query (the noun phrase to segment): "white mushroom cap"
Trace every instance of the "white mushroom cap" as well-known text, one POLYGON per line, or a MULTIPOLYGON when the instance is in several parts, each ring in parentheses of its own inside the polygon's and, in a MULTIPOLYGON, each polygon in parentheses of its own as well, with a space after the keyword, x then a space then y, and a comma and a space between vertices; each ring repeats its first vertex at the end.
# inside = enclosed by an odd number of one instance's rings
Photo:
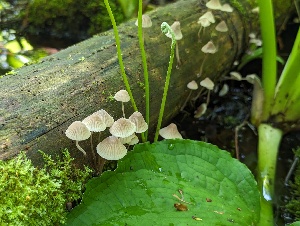
MULTIPOLYGON (((144 14, 143 16, 142 14, 142 27, 144 28, 148 28, 152 26, 152 22, 151 19, 148 15, 144 14)), ((138 26, 138 18, 135 23, 136 26, 138 26)))
POLYGON ((122 144, 128 144, 134 137, 135 136, 137 135, 133 134, 127 137, 121 138, 119 138, 119 139, 122 144))
POLYGON ((176 124, 172 123, 166 127, 163 128, 159 130, 159 132, 160 136, 161 136, 166 139, 176 139, 174 138, 182 139, 182 137, 177 128, 176 124))
POLYGON ((126 147, 120 142, 118 138, 113 136, 110 136, 106 138, 101 142, 97 145, 96 150, 97 148, 97 153, 103 158, 107 160, 118 160, 122 158, 126 155, 127 151, 126 147))
POLYGON ((127 91, 125 90, 120 90, 114 95, 114 99, 121 102, 128 102, 130 101, 130 97, 127 91))
POLYGON ((242 77, 240 73, 235 71, 231 71, 233 72, 230 72, 230 78, 234 80, 241 81, 242 79, 242 77))
POLYGON ((134 145, 138 143, 139 143, 139 138, 134 134, 133 138, 130 140, 131 141, 127 143, 130 145, 134 145))
MULTIPOLYGON (((180 22, 179 21, 175 21, 171 26, 171 28, 173 31, 175 36, 175 40, 181 40, 183 36, 181 30, 180 26, 180 22)), ((169 33, 167 33, 166 36, 170 38, 172 38, 172 35, 169 33)))
POLYGON ((191 89, 192 90, 197 90, 198 89, 198 85, 196 81, 194 80, 193 80, 187 84, 187 88, 191 89))
POLYGON ((210 26, 211 22, 209 22, 209 20, 205 18, 201 19, 199 18, 198 22, 196 23, 201 24, 202 27, 206 27, 210 26))
POLYGON ((75 121, 69 126, 65 132, 65 134, 69 139, 77 141, 80 141, 88 139, 91 135, 91 133, 84 123, 83 123, 80 121, 75 121))
POLYGON ((219 92, 219 94, 217 94, 221 97, 224 96, 228 93, 229 89, 229 86, 226 84, 224 84, 219 92))
POLYGON ((207 53, 213 54, 217 52, 217 48, 215 46, 212 41, 210 41, 205 45, 201 48, 201 50, 202 52, 207 53))
POLYGON ((200 82, 200 85, 208 89, 209 90, 213 90, 214 86, 214 84, 211 80, 210 78, 206 77, 205 79, 200 82))
POLYGON ((106 125, 104 121, 100 117, 98 114, 93 113, 93 114, 89 116, 82 120, 82 121, 91 132, 100 132, 105 130, 106 129, 106 125))
POLYGON ((228 4, 226 3, 224 4, 223 4, 220 10, 226 12, 233 12, 233 8, 228 4))
POLYGON ((222 8, 222 5, 221 5, 219 0, 211 0, 206 3, 206 7, 210 9, 219 10, 222 8))
POLYGON ((113 123, 113 124, 110 128, 110 130, 109 130, 112 135, 118 137, 127 137, 131 135, 136 131, 136 127, 134 123, 133 124, 130 120, 123 118, 121 118, 119 119, 113 123))
POLYGON ((148 124, 145 121, 141 113, 139 112, 134 112, 129 118, 130 121, 135 124, 136 128, 136 133, 141 133, 145 132, 148 128, 148 124))
POLYGON ((254 85, 256 83, 260 83, 261 82, 259 77, 255 74, 250 74, 246 76, 245 79, 246 81, 254 85))
POLYGON ((104 122, 106 126, 107 127, 111 127, 114 122, 114 120, 112 116, 107 113, 104 109, 100 109, 100 110, 94 113, 95 114, 99 115, 99 116, 104 122))
POLYGON ((202 103, 197 109, 194 113, 194 118, 200 118, 204 113, 205 115, 205 113, 207 109, 207 105, 206 103, 202 103))
POLYGON ((215 19, 213 13, 210 11, 208 11, 200 17, 198 21, 199 24, 199 21, 205 19, 209 21, 211 23, 215 23, 215 19))
POLYGON ((228 30, 228 28, 225 22, 226 21, 221 21, 220 24, 219 22, 215 28, 217 31, 222 32, 227 32, 228 30))

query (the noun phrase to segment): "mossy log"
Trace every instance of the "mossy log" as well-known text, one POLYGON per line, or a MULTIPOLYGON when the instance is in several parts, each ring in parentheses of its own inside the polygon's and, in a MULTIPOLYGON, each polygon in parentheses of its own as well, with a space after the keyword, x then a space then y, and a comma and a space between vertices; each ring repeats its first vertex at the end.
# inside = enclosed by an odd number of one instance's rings
MULTIPOLYGON (((67 127, 75 120, 81 120, 92 113, 100 109, 104 109, 116 119, 121 116, 121 104, 111 99, 115 92, 124 87, 120 73, 113 31, 108 31, 63 50, 58 53, 45 58, 41 62, 21 68, 12 75, 5 76, 0 79, 0 159, 8 159, 24 149, 35 164, 40 164, 42 160, 37 150, 42 150, 48 154, 59 153, 62 148, 68 148, 79 163, 88 164, 90 157, 84 158, 81 152, 76 149, 75 143, 67 138, 64 133, 67 127)), ((247 47, 248 43, 248 36, 250 32, 258 33, 258 14, 251 13, 255 1, 230 1, 235 10, 231 13, 219 11, 213 11, 216 19, 216 23, 204 29, 199 41, 198 32, 200 27, 197 22, 199 17, 208 10, 200 0, 182 0, 150 12, 153 24, 152 28, 144 30, 144 35, 150 79, 150 135, 156 126, 169 58, 171 40, 161 33, 160 26, 163 21, 167 22, 171 25, 175 20, 180 21, 183 35, 183 39, 177 42, 182 63, 178 68, 174 63, 163 123, 165 126, 171 118, 178 113, 188 94, 186 86, 189 81, 194 80, 199 81, 207 77, 216 82, 231 69, 234 61, 239 59, 247 47), (210 40, 219 48, 216 54, 207 56, 201 77, 196 77, 205 56, 201 51, 202 46, 210 40), (220 33, 215 30, 215 25, 224 19, 230 29, 227 33, 220 33)), ((133 93, 140 111, 144 114, 143 72, 137 34, 137 28, 132 20, 119 26, 119 31, 125 67, 133 93)), ((129 103, 125 105, 126 117, 134 111, 129 103)), ((84 141, 80 143, 84 149, 89 150, 89 141, 84 141)))

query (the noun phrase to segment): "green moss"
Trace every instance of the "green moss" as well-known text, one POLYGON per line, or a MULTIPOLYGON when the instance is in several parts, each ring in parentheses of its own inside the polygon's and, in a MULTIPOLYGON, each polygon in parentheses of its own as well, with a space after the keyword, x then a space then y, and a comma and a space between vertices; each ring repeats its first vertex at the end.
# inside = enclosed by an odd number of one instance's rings
POLYGON ((1 195, 0 204, 0 225, 37 225, 44 226, 61 224, 65 222, 67 212, 66 207, 67 202, 81 198, 82 194, 83 184, 89 176, 91 171, 87 168, 83 171, 74 168, 72 165, 73 160, 70 156, 68 151, 64 149, 62 161, 58 157, 54 160, 47 155, 43 154, 46 164, 44 169, 37 169, 32 165, 31 161, 27 159, 25 153, 21 153, 14 159, 6 161, 0 161, 0 191, 1 195))
MULTIPOLYGON (((32 34, 38 34, 36 33, 44 34, 48 33, 56 37, 68 37, 71 39, 82 39, 88 36, 107 30, 112 27, 110 20, 105 7, 103 1, 93 0, 88 1, 74 0, 67 0, 63 1, 59 0, 52 0, 48 1, 44 0, 33 0, 35 1, 30 1, 26 11, 21 14, 22 18, 27 20, 28 22, 25 32, 32 34)), ((117 24, 125 20, 122 9, 119 6, 116 0, 110 2, 117 24)))

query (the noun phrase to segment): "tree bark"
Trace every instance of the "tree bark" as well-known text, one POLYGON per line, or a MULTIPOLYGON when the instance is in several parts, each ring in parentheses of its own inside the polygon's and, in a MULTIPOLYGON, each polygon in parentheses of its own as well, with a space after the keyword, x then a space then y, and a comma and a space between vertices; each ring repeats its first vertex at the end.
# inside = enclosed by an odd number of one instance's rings
MULTIPOLYGON (((41 62, 21 68, 15 74, 5 76, 0 79, 0 159, 10 158, 24 149, 36 165, 41 164, 41 158, 37 151, 41 150, 49 154, 58 153, 64 148, 68 148, 78 163, 88 164, 91 157, 88 140, 79 143, 88 153, 88 158, 84 158, 81 152, 76 149, 75 143, 67 138, 64 133, 68 126, 75 120, 81 120, 92 113, 100 109, 104 109, 116 119, 121 117, 121 104, 111 99, 115 92, 125 88, 120 73, 113 31, 108 31, 45 58, 41 62)), ((198 0, 182 0, 156 10, 148 14, 152 17, 153 27, 144 30, 144 34, 150 80, 150 134, 154 131, 158 116, 166 73, 168 66, 171 40, 161 33, 160 28, 161 23, 166 20, 170 25, 176 20, 180 21, 183 38, 177 42, 182 63, 177 69, 174 61, 171 81, 163 123, 165 126, 171 118, 178 113, 189 92, 185 86, 192 80, 201 81, 207 76, 216 82, 231 69, 234 61, 238 60, 247 47, 248 43, 248 36, 250 32, 258 33, 258 14, 251 13, 255 1, 246 0, 240 1, 232 13, 213 11, 217 22, 204 29, 199 42, 197 35, 200 27, 197 22, 199 17, 207 11, 207 7, 198 0), (219 49, 217 53, 207 56, 201 77, 196 77, 205 56, 200 49, 211 39, 219 49), (215 25, 222 20, 225 20, 229 29, 228 33, 220 33, 215 30, 215 25)), ((144 97, 143 89, 140 85, 143 81, 143 72, 137 34, 137 28, 134 24, 134 19, 119 26, 119 31, 125 67, 138 108, 144 114, 144 97)), ((127 118, 133 111, 131 105, 126 102, 125 107, 127 118)), ((102 137, 109 135, 104 133, 102 137)))

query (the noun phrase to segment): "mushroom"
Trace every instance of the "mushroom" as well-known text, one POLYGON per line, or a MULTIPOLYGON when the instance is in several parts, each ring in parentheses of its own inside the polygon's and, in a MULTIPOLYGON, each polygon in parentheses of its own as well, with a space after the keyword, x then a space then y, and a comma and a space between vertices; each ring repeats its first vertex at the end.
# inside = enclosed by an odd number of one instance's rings
POLYGON ((187 88, 191 90, 190 91, 187 98, 186 99, 182 107, 181 106, 181 111, 183 110, 187 103, 191 95, 193 90, 197 90, 198 89, 198 85, 195 80, 193 80, 187 84, 187 88))
POLYGON ((220 90, 218 95, 221 97, 226 95, 227 94, 229 90, 229 86, 225 83, 222 87, 221 90, 220 90))
POLYGON ((202 28, 204 28, 210 26, 211 23, 215 23, 215 19, 214 16, 211 11, 208 11, 199 18, 197 23, 201 25, 201 26, 198 32, 198 37, 200 40, 200 35, 202 28))
MULTIPOLYGON (((175 40, 177 41, 182 39, 183 37, 180 26, 180 22, 179 21, 175 21, 171 26, 172 31, 174 32, 175 40)), ((176 42, 176 54, 177 64, 178 64, 177 66, 181 65, 180 57, 179 55, 178 42, 176 42)), ((167 37, 172 38, 172 35, 169 33, 166 34, 167 37)))
POLYGON ((174 139, 179 138, 177 139, 182 139, 182 137, 177 128, 176 124, 172 123, 166 127, 163 128, 159 130, 159 132, 160 136, 161 136, 165 139, 174 139))
POLYGON ((227 32, 228 30, 228 28, 225 21, 223 19, 221 22, 216 25, 215 29, 220 32, 227 32))
POLYGON ((206 7, 210 9, 219 10, 223 7, 222 6, 219 0, 211 0, 206 3, 206 7))
POLYGON ((103 158, 107 160, 118 160, 122 158, 126 155, 127 151, 126 147, 125 147, 117 137, 113 136, 110 136, 106 138, 101 142, 97 145, 96 150, 97 148, 97 153, 103 158))
POLYGON ((125 119, 124 104, 122 103, 126 102, 129 102, 130 101, 130 97, 127 91, 125 90, 120 90, 115 94, 114 99, 121 102, 122 104, 122 108, 123 116, 125 119))
POLYGON ((106 129, 106 125, 104 121, 102 119, 97 113, 93 113, 93 114, 89 116, 82 120, 82 123, 84 123, 91 133, 90 139, 90 143, 93 157, 94 164, 96 165, 96 157, 95 152, 93 146, 93 137, 92 139, 93 132, 100 132, 105 130, 106 129))
POLYGON ((225 5, 224 3, 220 9, 221 11, 228 12, 233 12, 233 9, 229 4, 225 3, 225 5))
MULTIPOLYGON (((148 28, 152 26, 152 22, 150 17, 148 15, 144 14, 143 16, 142 14, 142 28, 148 28)), ((135 24, 138 28, 138 18, 135 23, 135 24)), ((142 32, 142 37, 144 43, 144 36, 142 32)))
POLYGON ((133 136, 137 136, 133 133, 132 135, 126 137, 120 138, 118 139, 120 140, 122 144, 127 144, 135 137, 133 136))
POLYGON ((86 152, 79 146, 78 142, 84 140, 88 139, 91 135, 91 133, 84 123, 83 123, 80 121, 75 121, 69 126, 65 132, 65 134, 69 139, 77 141, 76 142, 76 146, 85 156, 86 154, 86 152))
POLYGON ((135 124, 128 119, 122 118, 119 119, 113 123, 109 130, 111 134, 117 137, 121 137, 122 138, 127 137, 131 135, 136 131, 136 127, 135 124))
POLYGON ((96 114, 102 119, 106 126, 107 127, 111 127, 114 122, 114 121, 113 117, 108 114, 104 109, 100 109, 100 110, 94 113, 95 114, 96 114))
POLYGON ((139 138, 134 134, 133 138, 130 140, 131 141, 127 143, 130 145, 134 145, 138 143, 139 143, 139 138))
POLYGON ((148 128, 148 124, 145 121, 141 113, 139 112, 135 112, 129 117, 129 121, 130 121, 135 124, 136 128, 136 133, 141 133, 145 132, 148 128))
MULTIPOLYGON (((210 100, 210 91, 214 89, 214 84, 211 80, 210 78, 206 77, 205 79, 200 82, 200 85, 208 90, 207 97, 206 105, 207 103, 207 106, 210 100)), ((200 91, 196 97, 193 99, 197 99, 200 95, 202 91, 201 89, 200 91)))
POLYGON ((200 77, 202 74, 203 66, 207 56, 207 53, 212 54, 213 54, 217 52, 217 48, 215 46, 212 41, 210 41, 205 45, 201 48, 201 50, 204 54, 205 52, 205 56, 202 62, 199 73, 198 73, 197 77, 200 77))
MULTIPOLYGON (((142 14, 142 28, 148 28, 152 26, 152 22, 150 17, 148 15, 144 14, 143 16, 142 14)), ((138 26, 138 18, 135 23, 136 26, 138 26)))
POLYGON ((207 105, 206 103, 202 103, 197 109, 198 110, 194 111, 194 118, 200 118, 204 113, 205 115, 205 113, 207 109, 207 105))

